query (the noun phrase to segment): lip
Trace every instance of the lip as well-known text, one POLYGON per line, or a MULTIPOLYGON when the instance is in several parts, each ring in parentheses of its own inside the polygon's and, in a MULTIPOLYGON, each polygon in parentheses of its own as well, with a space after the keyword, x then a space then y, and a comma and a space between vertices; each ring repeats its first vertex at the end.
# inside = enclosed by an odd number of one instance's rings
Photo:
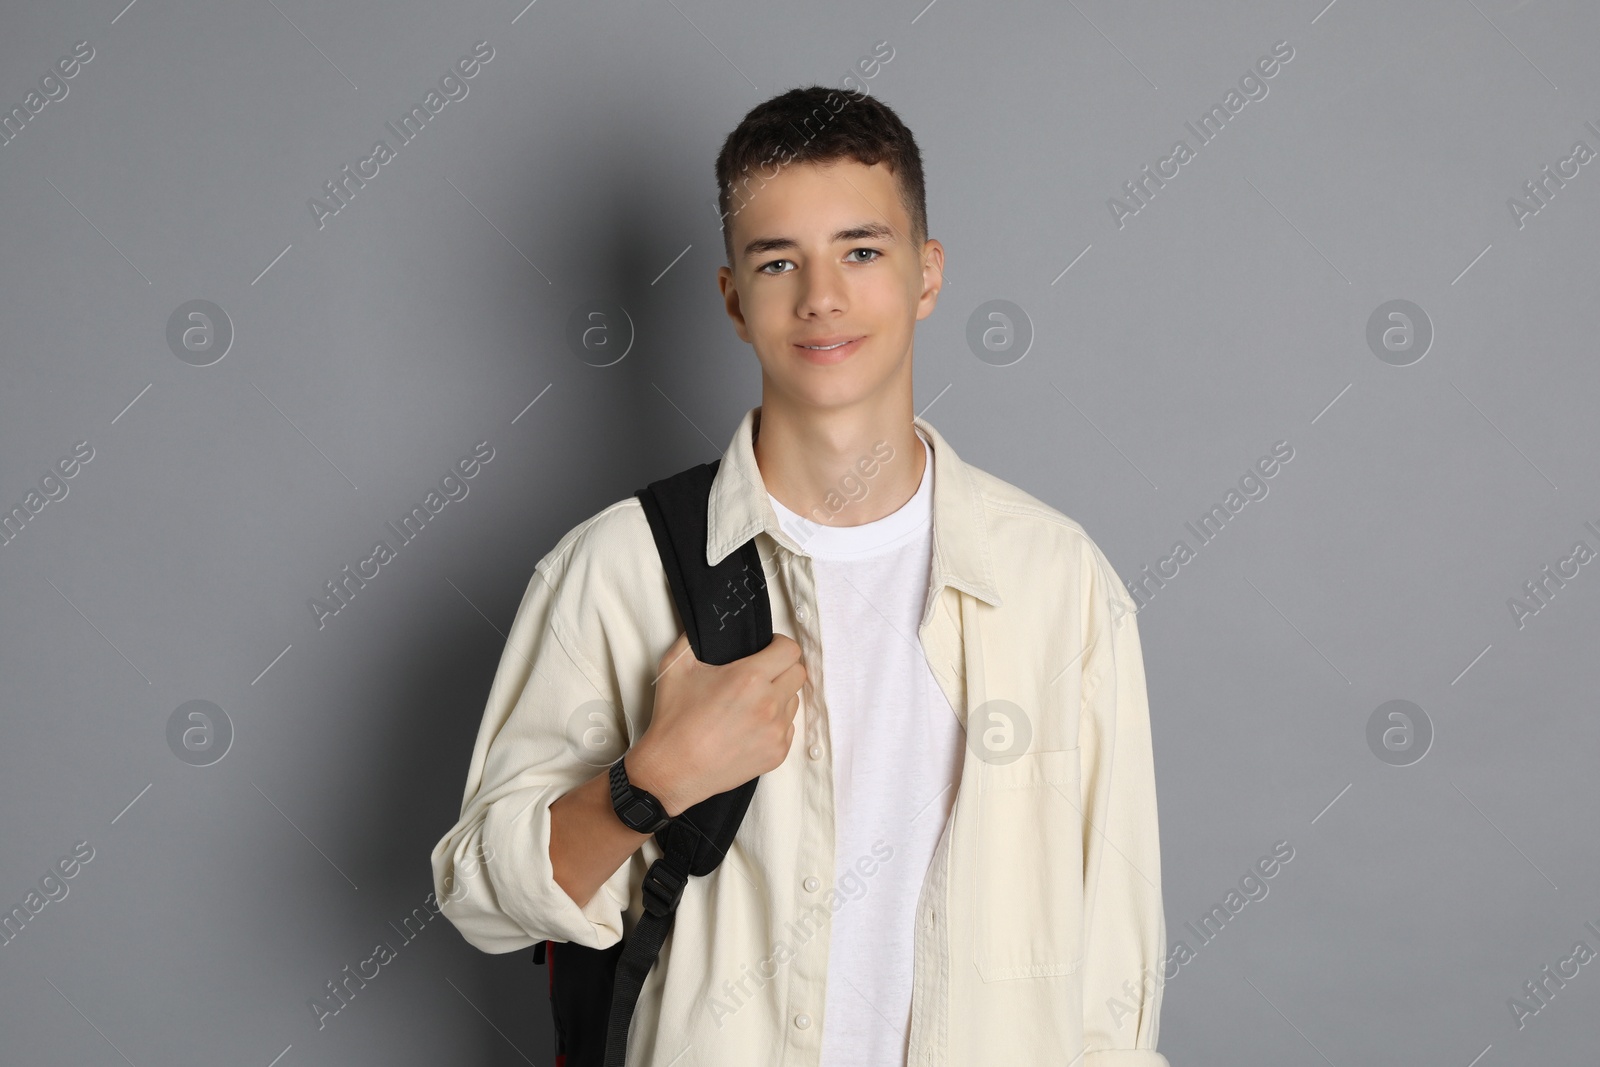
POLYGON ((840 347, 828 350, 815 350, 804 347, 804 344, 835 344, 847 339, 843 337, 827 338, 801 343, 795 343, 794 348, 801 356, 812 363, 824 365, 839 363, 854 354, 866 337, 860 335, 840 347))

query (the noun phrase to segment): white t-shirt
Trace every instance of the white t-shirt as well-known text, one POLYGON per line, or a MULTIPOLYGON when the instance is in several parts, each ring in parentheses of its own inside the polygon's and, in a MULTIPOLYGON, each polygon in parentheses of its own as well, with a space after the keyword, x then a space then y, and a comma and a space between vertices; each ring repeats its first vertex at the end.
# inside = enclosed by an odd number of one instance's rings
POLYGON ((896 512, 875 521, 851 527, 825 526, 798 516, 769 495, 781 526, 813 560, 824 663, 824 691, 834 762, 836 826, 835 889, 844 902, 832 916, 820 1067, 881 1067, 905 1064, 910 1022, 916 910, 925 874, 949 816, 962 763, 963 730, 927 662, 918 633, 931 568, 933 461, 931 447, 919 429, 925 457, 923 477, 914 496, 896 512))

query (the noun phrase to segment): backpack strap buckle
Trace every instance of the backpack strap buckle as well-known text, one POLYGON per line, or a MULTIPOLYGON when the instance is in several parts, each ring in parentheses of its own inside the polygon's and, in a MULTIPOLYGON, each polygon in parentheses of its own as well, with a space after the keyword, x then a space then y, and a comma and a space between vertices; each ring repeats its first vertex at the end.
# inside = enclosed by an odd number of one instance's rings
POLYGON ((665 856, 656 860, 647 871, 643 879, 642 892, 645 908, 651 915, 666 916, 674 912, 687 881, 687 873, 669 864, 665 856))

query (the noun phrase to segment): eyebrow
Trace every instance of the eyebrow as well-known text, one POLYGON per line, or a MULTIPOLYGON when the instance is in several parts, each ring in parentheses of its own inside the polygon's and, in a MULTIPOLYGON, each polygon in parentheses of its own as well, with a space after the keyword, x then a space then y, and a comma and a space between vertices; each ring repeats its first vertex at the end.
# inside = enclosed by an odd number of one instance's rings
MULTIPOLYGON (((868 239, 886 241, 892 241, 895 236, 894 228, 882 223, 864 223, 834 232, 832 242, 837 243, 868 239)), ((747 243, 743 251, 743 258, 755 257, 772 251, 799 248, 798 242, 791 237, 760 237, 747 243)))

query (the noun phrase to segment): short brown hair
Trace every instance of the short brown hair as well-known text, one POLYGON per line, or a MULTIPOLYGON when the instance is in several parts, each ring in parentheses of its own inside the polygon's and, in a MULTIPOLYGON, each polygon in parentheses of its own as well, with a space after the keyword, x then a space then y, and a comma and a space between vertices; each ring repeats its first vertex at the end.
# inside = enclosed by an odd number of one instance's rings
POLYGON ((851 158, 867 167, 883 161, 895 176, 903 204, 911 221, 915 249, 927 240, 926 200, 921 155, 912 133, 889 106, 864 92, 816 85, 790 90, 753 107, 724 141, 715 165, 718 194, 718 209, 729 266, 734 262, 729 218, 787 163, 825 164, 851 158))

